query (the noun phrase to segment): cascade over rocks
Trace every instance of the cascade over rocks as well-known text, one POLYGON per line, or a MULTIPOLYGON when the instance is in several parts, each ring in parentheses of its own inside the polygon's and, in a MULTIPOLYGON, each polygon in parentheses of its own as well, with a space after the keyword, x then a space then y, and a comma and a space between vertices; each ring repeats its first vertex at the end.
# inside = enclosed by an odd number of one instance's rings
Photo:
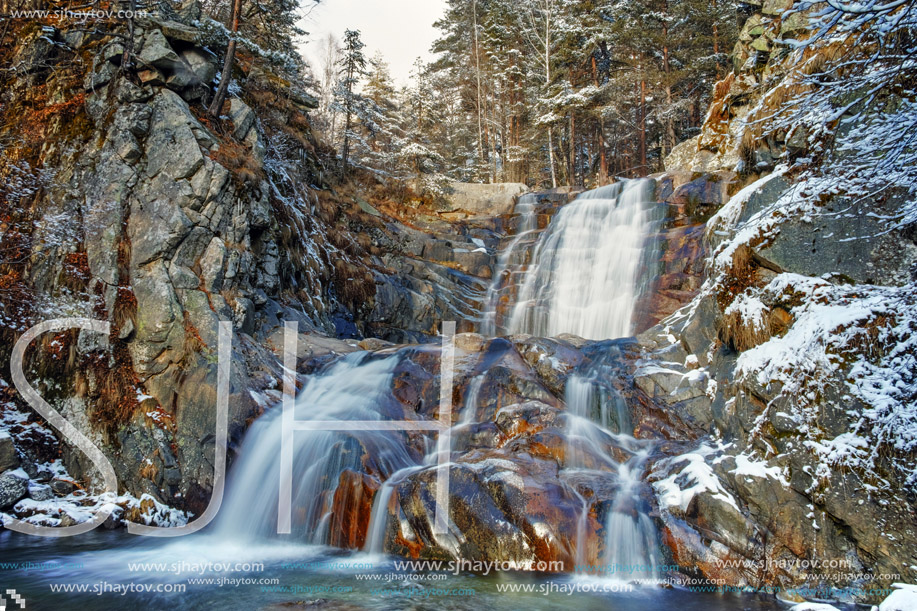
MULTIPOLYGON (((315 100, 254 64, 216 121, 202 113, 215 85, 219 41, 195 24, 194 8, 135 23, 136 68, 123 68, 124 37, 78 31, 24 32, 12 56, 15 67, 0 101, 3 114, 51 103, 32 96, 45 79, 56 100, 74 96, 16 154, 55 177, 40 188, 15 193, 23 223, 33 227, 20 287, 33 309, 18 317, 4 310, 2 335, 9 346, 33 322, 65 314, 108 320, 113 328, 107 342, 88 332, 53 333, 36 341, 25 371, 54 407, 106 452, 122 486, 115 518, 173 525, 203 511, 212 493, 218 323, 230 320, 234 333, 230 379, 230 448, 247 496, 228 499, 218 527, 241 536, 268 537, 276 525, 277 478, 264 477, 276 465, 285 320, 298 323, 299 418, 434 420, 440 415, 440 324, 456 320, 455 359, 447 534, 434 532, 438 473, 435 436, 416 431, 316 433, 296 467, 323 466, 296 479, 297 537, 320 543, 416 558, 562 563, 563 569, 638 557, 732 586, 850 586, 841 578, 813 578, 803 562, 815 559, 844 567, 839 573, 871 572, 915 580, 917 542, 913 482, 901 468, 914 462, 873 418, 883 407, 871 401, 883 381, 914 382, 888 361, 914 355, 894 345, 912 334, 917 241, 912 230, 885 230, 882 220, 901 206, 905 193, 869 203, 869 214, 840 192, 809 209, 794 201, 796 175, 780 162, 808 153, 804 133, 757 138, 745 121, 782 80, 789 61, 779 42, 801 28, 791 0, 766 0, 746 19, 734 56, 736 70, 719 82, 702 133, 672 149, 663 173, 649 178, 646 201, 659 215, 637 250, 636 275, 653 280, 633 295, 632 338, 537 337, 507 330, 519 301, 535 302, 549 287, 538 285, 526 296, 522 280, 538 265, 538 249, 577 204, 601 198, 567 189, 523 194, 525 185, 456 185, 446 205, 391 197, 380 184, 327 186, 305 113, 315 100), (294 146, 278 125, 297 126, 294 146), (75 57, 91 58, 90 68, 73 68, 75 57), (258 102, 269 86, 275 104, 258 102)), ((97 474, 84 455, 55 437, 3 384, 2 416, 12 435, 0 435, 0 510, 53 526, 71 523, 70 515, 42 516, 33 501, 72 498, 77 487, 93 488, 97 474)))

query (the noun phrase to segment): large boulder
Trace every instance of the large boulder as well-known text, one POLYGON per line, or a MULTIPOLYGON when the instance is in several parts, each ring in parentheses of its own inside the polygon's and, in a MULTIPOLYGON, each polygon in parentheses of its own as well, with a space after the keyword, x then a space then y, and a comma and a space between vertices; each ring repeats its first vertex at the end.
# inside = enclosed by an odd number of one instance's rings
POLYGON ((497 216, 511 213, 517 196, 528 191, 528 187, 520 183, 504 183, 488 184, 455 182, 450 184, 452 191, 446 197, 449 207, 446 212, 462 211, 478 216, 497 216))
POLYGON ((8 433, 0 430, 0 473, 12 469, 18 468, 20 463, 15 446, 12 439, 8 433))
POLYGON ((13 471, 9 471, 0 476, 0 509, 8 508, 24 497, 28 492, 28 475, 20 469, 13 471))

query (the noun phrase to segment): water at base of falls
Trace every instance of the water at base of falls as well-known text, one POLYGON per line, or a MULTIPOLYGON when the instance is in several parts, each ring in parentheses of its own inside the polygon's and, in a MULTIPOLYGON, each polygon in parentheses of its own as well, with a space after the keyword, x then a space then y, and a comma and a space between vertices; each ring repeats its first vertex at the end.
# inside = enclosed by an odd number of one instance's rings
MULTIPOLYGON (((605 519, 605 551, 595 569, 586 572, 621 580, 659 580, 660 555, 656 528, 648 512, 649 507, 640 494, 645 486, 641 478, 652 447, 651 442, 634 439, 630 433, 632 427, 626 406, 619 396, 597 386, 593 380, 573 374, 567 381, 565 392, 566 405, 567 433, 564 467, 567 472, 580 470, 616 475, 616 491, 612 505, 605 519), (629 458, 619 461, 610 450, 616 447, 629 458), (617 434, 610 429, 611 425, 617 429, 617 434)), ((585 527, 581 526, 577 533, 577 561, 581 566, 587 563, 583 553, 587 545, 585 527)), ((587 509, 584 502, 584 515, 587 509)))
MULTIPOLYGON (((350 468, 360 473, 364 468, 362 457, 369 454, 384 478, 414 463, 401 436, 390 431, 297 431, 294 436, 293 473, 293 511, 292 534, 297 540, 326 544, 332 499, 342 471, 350 468)), ((238 461, 230 475, 226 499, 215 524, 215 533, 236 538, 255 540, 274 536, 277 528, 281 437, 281 408, 277 406, 256 421, 247 432, 238 461)), ((373 358, 367 353, 352 353, 334 364, 324 373, 311 377, 296 401, 295 414, 298 420, 378 420, 393 419, 385 412, 395 368, 401 358, 397 355, 373 358)))
POLYGON ((653 277, 653 256, 655 248, 650 239, 658 227, 660 206, 653 201, 654 180, 629 180, 586 192, 560 210, 538 241, 505 330, 506 334, 525 333, 541 337, 549 337, 569 333, 588 339, 607 339, 628 336, 633 332, 634 305, 653 277))

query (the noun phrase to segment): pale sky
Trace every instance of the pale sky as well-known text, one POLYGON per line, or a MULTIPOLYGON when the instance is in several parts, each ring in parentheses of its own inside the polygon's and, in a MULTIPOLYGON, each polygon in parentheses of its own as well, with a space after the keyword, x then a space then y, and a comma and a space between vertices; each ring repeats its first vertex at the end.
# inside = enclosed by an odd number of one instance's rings
POLYGON ((321 0, 320 4, 313 8, 302 27, 309 32, 308 43, 302 47, 302 53, 318 72, 321 42, 329 31, 340 39, 347 28, 361 31, 361 38, 366 46, 364 51, 368 59, 377 51, 381 51, 391 70, 392 75, 399 84, 407 84, 414 60, 419 56, 428 62, 431 57, 429 50, 439 31, 433 27, 433 23, 444 15, 446 0, 321 0))

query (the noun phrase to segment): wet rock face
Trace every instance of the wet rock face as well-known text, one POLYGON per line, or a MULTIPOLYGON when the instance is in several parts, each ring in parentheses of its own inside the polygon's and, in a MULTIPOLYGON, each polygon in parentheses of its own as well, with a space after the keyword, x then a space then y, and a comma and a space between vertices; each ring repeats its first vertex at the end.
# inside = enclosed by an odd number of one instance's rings
POLYGON ((735 172, 706 172, 672 171, 655 176, 657 200, 666 204, 665 218, 658 234, 652 237, 658 251, 658 265, 652 285, 639 299, 634 310, 634 332, 639 334, 662 320, 690 301, 698 292, 703 282, 707 251, 705 235, 707 221, 742 186, 735 172))
POLYGON ((330 536, 329 543, 334 546, 349 549, 362 549, 366 541, 367 532, 374 496, 380 487, 379 480, 365 474, 359 474, 351 470, 342 472, 333 500, 331 520, 329 528, 330 536))
POLYGON ((581 502, 558 478, 558 466, 553 460, 538 459, 519 452, 496 450, 469 456, 450 468, 449 520, 450 532, 445 535, 434 535, 435 506, 429 491, 436 490, 436 470, 426 470, 398 486, 395 492, 396 514, 390 517, 388 537, 391 551, 419 558, 456 558, 524 562, 542 560, 563 562, 565 566, 571 566, 575 558, 578 517, 581 512, 581 502))
MULTIPOLYGON (((685 427, 676 410, 657 410, 630 377, 637 346, 634 342, 608 342, 520 337, 488 339, 472 334, 457 335, 452 425, 452 463, 449 467, 449 532, 435 533, 437 466, 421 466, 396 480, 386 505, 374 508, 366 500, 372 490, 378 495, 376 474, 369 468, 362 474, 344 472, 334 497, 342 517, 331 520, 341 532, 332 533, 332 539, 348 547, 358 547, 371 520, 385 519, 381 543, 386 551, 416 558, 481 560, 515 562, 559 561, 564 570, 572 570, 574 562, 599 563, 606 552, 604 520, 621 488, 607 456, 624 463, 634 450, 613 435, 601 435, 597 446, 571 438, 567 393, 571 378, 585 371, 598 372, 591 379, 596 389, 593 419, 601 421, 600 405, 620 397, 629 406, 640 406, 612 425, 628 436, 632 427, 648 439, 678 438, 685 427)), ((382 410, 394 417, 437 419, 439 404, 439 353, 434 347, 399 350, 403 356, 393 376, 391 399, 384 399, 382 410)), ((649 511, 652 501, 647 488, 640 506, 649 511)))

